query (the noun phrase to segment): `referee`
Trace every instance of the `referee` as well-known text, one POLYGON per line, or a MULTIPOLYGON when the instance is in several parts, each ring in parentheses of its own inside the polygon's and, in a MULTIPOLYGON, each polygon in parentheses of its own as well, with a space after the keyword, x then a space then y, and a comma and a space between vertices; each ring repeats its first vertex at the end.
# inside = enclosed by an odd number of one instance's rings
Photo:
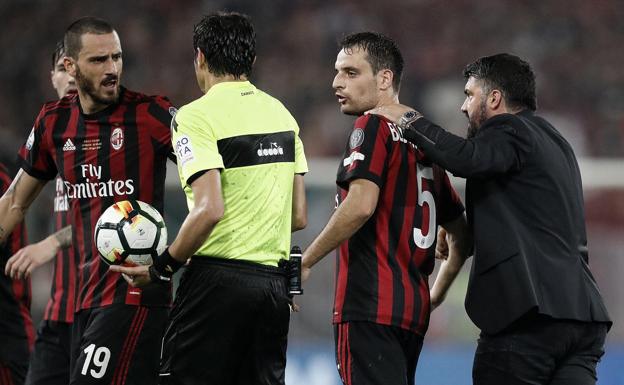
POLYGON ((279 101, 261 91, 248 81, 255 58, 255 33, 248 17, 237 13, 217 13, 205 17, 194 28, 195 70, 198 83, 205 95, 180 109, 171 126, 181 184, 187 196, 189 212, 176 238, 167 250, 155 260, 153 266, 129 267, 112 266, 111 270, 125 273, 130 284, 140 286, 152 281, 168 281, 190 256, 190 265, 183 274, 164 338, 160 372, 161 384, 284 384, 286 349, 290 312, 285 276, 277 262, 289 258, 290 232, 304 228, 307 220, 303 178, 307 165, 296 121, 279 101))

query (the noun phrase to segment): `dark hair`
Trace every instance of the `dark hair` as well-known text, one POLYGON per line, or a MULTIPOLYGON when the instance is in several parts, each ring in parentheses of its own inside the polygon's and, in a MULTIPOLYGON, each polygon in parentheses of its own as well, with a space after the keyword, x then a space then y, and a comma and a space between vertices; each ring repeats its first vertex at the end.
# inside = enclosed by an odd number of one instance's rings
POLYGON ((383 69, 388 69, 392 71, 394 75, 393 80, 393 87, 396 92, 399 91, 404 62, 402 55, 396 43, 388 37, 382 34, 374 32, 361 32, 351 34, 344 37, 339 43, 339 47, 347 53, 355 47, 362 49, 368 53, 367 60, 371 66, 374 74, 383 69))
POLYGON ((504 53, 490 56, 482 57, 465 67, 463 74, 466 79, 473 77, 483 82, 488 94, 492 89, 497 89, 501 91, 506 102, 511 108, 525 108, 535 111, 537 108, 535 75, 530 65, 516 56, 504 53))
POLYGON ((234 12, 218 12, 203 17, 201 21, 194 26, 193 41, 193 46, 195 50, 199 48, 205 57, 210 72, 218 76, 232 75, 239 79, 242 75, 250 77, 255 57, 256 36, 250 18, 246 15, 234 12))
POLYGON ((65 55, 77 59, 79 53, 82 47, 82 43, 81 39, 82 35, 89 33, 98 35, 107 34, 114 32, 113 27, 107 22, 101 19, 93 17, 84 17, 77 20, 70 25, 65 32, 64 39, 65 55))
POLYGON ((56 64, 59 59, 65 55, 64 43, 63 40, 59 40, 56 44, 55 49, 52 55, 52 70, 54 71, 56 68, 56 64))

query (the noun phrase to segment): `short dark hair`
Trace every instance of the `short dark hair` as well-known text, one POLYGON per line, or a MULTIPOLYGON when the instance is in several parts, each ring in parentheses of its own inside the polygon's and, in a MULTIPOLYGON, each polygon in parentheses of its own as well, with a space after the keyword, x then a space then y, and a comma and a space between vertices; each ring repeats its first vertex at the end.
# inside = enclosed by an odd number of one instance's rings
POLYGON ((194 26, 193 41, 194 50, 200 49, 206 59, 209 71, 217 76, 232 75, 239 79, 242 75, 250 77, 256 54, 255 50, 256 40, 256 35, 250 19, 247 15, 234 12, 219 12, 204 16, 200 22, 194 26))
POLYGON ((505 100, 508 105, 513 108, 525 108, 534 111, 537 109, 536 86, 535 76, 530 64, 516 56, 504 53, 482 57, 465 67, 463 74, 466 79, 473 77, 483 82, 488 93, 494 89, 499 89, 502 93, 505 100))
POLYGON ((362 49, 368 53, 367 60, 371 66, 374 74, 383 69, 388 69, 392 71, 394 75, 393 80, 393 87, 396 92, 399 91, 404 62, 401 52, 396 43, 388 37, 382 34, 375 32, 362 32, 346 35, 339 43, 340 49, 348 53, 355 47, 362 49))
POLYGON ((65 55, 77 59, 79 53, 82 47, 82 43, 81 39, 82 35, 89 33, 98 35, 107 34, 114 32, 113 28, 107 21, 94 17, 83 17, 72 23, 67 29, 64 36, 65 55))
POLYGON ((65 51, 64 44, 63 40, 59 40, 56 44, 55 49, 53 52, 52 57, 52 70, 54 71, 56 68, 56 64, 60 58, 64 56, 65 55, 65 51))

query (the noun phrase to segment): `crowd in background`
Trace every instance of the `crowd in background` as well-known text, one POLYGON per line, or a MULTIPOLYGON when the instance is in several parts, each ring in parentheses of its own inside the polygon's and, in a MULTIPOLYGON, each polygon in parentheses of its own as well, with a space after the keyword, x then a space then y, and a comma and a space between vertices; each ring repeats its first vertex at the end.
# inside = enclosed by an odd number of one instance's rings
MULTIPOLYGON (((0 151, 3 156, 14 153, 27 136, 42 102, 56 98, 49 79, 52 50, 68 25, 79 16, 92 15, 109 20, 121 35, 124 64, 123 84, 132 89, 167 95, 175 105, 182 105, 200 96, 193 72, 192 29, 202 14, 221 9, 240 11, 251 15, 258 35, 257 60, 251 81, 284 102, 299 122, 308 158, 341 156, 352 119, 341 114, 331 88, 338 40, 345 33, 363 30, 374 30, 387 34, 397 41, 406 58, 400 101, 418 108, 433 120, 461 135, 465 134, 466 120, 459 110, 463 97, 462 67, 477 57, 507 51, 527 59, 536 70, 538 87, 538 111, 547 116, 571 143, 579 157, 624 157, 624 22, 624 3, 619 0, 574 1, 426 0, 348 0, 344 1, 296 0, 169 1, 159 0, 76 2, 48 0, 15 0, 0 2, 0 134, 0 151)), ((624 192, 617 190, 586 193, 592 266, 609 304, 615 302, 618 271, 624 271, 621 253, 621 232, 624 226, 624 192)), ((459 336, 471 327, 463 312, 460 296, 450 299, 452 307, 438 310, 440 315, 431 326, 431 338, 451 333, 457 327, 459 336), (460 316, 464 319, 459 323, 453 321, 460 316)), ((294 329, 313 331, 303 337, 330 333, 329 314, 303 312, 294 329)), ((617 322, 624 314, 624 307, 611 309, 616 323, 611 338, 624 340, 624 330, 617 322)), ((326 281, 317 285, 331 286, 331 270, 328 266, 326 281)), ((314 297, 312 288, 304 302, 313 307, 314 297)), ((311 197, 313 201, 334 203, 332 195, 328 199, 311 197)), ((332 293, 329 298, 317 298, 327 308, 332 293)), ((319 213, 311 210, 311 224, 319 213)), ((457 282, 463 295, 465 282, 457 282)), ((332 194, 320 190, 311 194, 332 194)))
POLYGON ((238 10, 252 15, 258 34, 258 55, 253 81, 288 104, 301 125, 309 156, 335 156, 341 154, 347 119, 339 113, 331 88, 337 39, 345 33, 366 29, 383 32, 397 40, 406 58, 402 99, 410 105, 421 106, 424 112, 462 133, 465 125, 459 110, 462 83, 461 68, 476 57, 508 50, 528 59, 537 71, 539 107, 542 112, 563 121, 566 133, 580 156, 624 156, 624 115, 621 106, 624 99, 624 52, 621 48, 624 40, 624 6, 620 0, 576 1, 476 1, 390 0, 382 3, 368 0, 332 1, 250 0, 173 2, 161 0, 74 2, 43 0, 4 1, 0 6, 0 43, 3 53, 0 58, 0 130, 13 136, 5 145, 16 147, 29 129, 42 100, 54 98, 48 79, 51 51, 67 25, 76 18, 89 13, 109 19, 118 30, 123 42, 125 69, 124 83, 129 87, 167 95, 178 106, 200 95, 194 84, 192 61, 192 27, 201 14, 218 9, 238 10))

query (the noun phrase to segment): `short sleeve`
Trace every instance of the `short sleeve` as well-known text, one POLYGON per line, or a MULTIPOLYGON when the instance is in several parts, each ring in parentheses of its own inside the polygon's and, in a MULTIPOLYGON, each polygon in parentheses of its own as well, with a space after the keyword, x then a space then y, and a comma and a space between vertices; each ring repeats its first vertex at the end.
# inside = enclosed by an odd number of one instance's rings
POLYGON ((339 187, 346 189, 351 181, 357 179, 367 179, 378 185, 380 188, 383 187, 384 173, 386 166, 386 159, 388 155, 387 140, 389 135, 389 131, 384 125, 379 117, 375 115, 366 115, 358 118, 355 123, 346 146, 342 162, 339 166, 337 176, 336 182, 339 187))
POLYGON ((303 144, 300 138, 299 133, 300 129, 295 119, 291 115, 291 124, 295 133, 295 174, 304 174, 308 172, 308 167, 303 144))
POLYGON ((44 106, 40 112, 26 141, 19 150, 18 155, 20 159, 20 165, 22 169, 32 177, 43 180, 52 180, 57 175, 58 171, 52 156, 54 149, 49 132, 46 127, 46 107, 44 106))
POLYGON ((212 169, 220 169, 224 168, 223 160, 218 150, 216 137, 206 118, 202 116, 201 112, 192 109, 185 106, 178 111, 172 123, 172 142, 176 155, 178 168, 182 185, 182 188, 186 186, 188 181, 193 179, 196 174, 212 169))
POLYGON ((154 139, 159 143, 161 148, 167 155, 170 159, 175 161, 175 155, 172 147, 171 130, 173 119, 177 112, 177 110, 165 96, 153 96, 152 101, 149 106, 148 111, 149 116, 153 119, 155 124, 149 126, 155 127, 153 134, 154 139))

